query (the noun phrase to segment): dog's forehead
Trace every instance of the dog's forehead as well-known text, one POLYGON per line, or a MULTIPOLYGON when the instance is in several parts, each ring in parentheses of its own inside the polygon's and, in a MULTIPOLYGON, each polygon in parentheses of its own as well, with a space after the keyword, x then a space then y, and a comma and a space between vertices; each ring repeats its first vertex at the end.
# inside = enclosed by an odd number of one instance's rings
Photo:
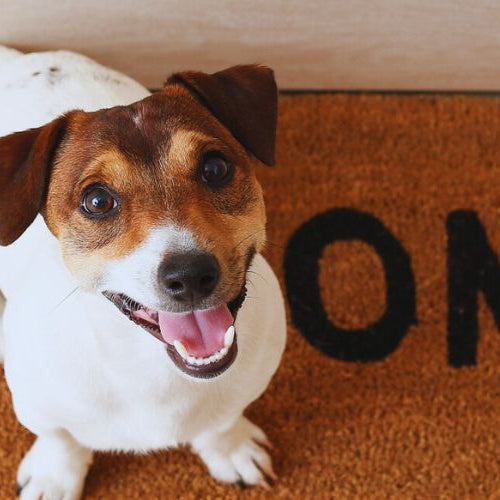
POLYGON ((201 137, 212 138, 219 138, 229 143, 236 142, 229 133, 208 110, 186 91, 177 87, 167 88, 129 106, 119 106, 92 113, 85 127, 85 136, 92 145, 103 147, 115 147, 132 160, 153 164, 169 150, 172 139, 178 131, 195 132, 201 137))

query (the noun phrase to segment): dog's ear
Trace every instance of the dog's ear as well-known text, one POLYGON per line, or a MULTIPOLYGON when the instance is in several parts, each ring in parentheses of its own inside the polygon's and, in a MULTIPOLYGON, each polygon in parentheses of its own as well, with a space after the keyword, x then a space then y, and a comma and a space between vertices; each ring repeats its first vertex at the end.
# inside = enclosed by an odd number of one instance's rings
POLYGON ((15 241, 27 228, 33 221, 40 210, 45 198, 52 163, 57 147, 61 140, 68 120, 68 116, 62 116, 44 126, 15 133, 0 138, 0 245, 7 245, 15 241))
POLYGON ((222 71, 211 74, 199 72, 187 72, 177 73, 168 78, 166 84, 179 83, 189 90, 217 117, 219 121, 229 129, 235 138, 259 160, 268 165, 273 165, 275 161, 275 142, 277 118, 277 105, 278 93, 273 71, 267 67, 256 65, 241 65, 232 67, 222 71))

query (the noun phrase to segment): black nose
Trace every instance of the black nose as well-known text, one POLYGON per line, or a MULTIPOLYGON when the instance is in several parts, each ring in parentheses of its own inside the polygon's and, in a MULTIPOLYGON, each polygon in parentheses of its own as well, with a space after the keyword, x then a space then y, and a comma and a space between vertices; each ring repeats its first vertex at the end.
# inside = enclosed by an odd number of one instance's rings
POLYGON ((159 267, 158 276, 158 280, 161 288, 167 292, 171 297, 180 302, 194 301, 202 299, 210 295, 216 286, 220 275, 220 267, 218 261, 213 255, 206 253, 186 253, 171 255, 166 258, 159 267))

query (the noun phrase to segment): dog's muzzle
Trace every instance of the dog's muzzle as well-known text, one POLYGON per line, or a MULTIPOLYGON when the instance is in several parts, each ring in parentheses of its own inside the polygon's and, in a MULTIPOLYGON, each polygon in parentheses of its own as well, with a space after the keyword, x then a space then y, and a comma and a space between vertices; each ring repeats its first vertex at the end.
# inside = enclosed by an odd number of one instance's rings
POLYGON ((153 310, 141 304, 124 294, 106 291, 102 292, 124 315, 163 342, 170 357, 179 369, 190 376, 201 378, 210 378, 218 376, 230 367, 237 355, 237 338, 234 325, 238 311, 246 298, 246 286, 243 286, 237 297, 227 304, 222 304, 214 308, 178 313, 173 313, 153 310))

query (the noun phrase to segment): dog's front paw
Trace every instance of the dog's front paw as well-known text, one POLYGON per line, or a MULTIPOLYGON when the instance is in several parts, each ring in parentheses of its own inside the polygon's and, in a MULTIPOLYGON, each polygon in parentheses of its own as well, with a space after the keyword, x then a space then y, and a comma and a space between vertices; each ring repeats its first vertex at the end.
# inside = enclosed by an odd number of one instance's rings
POLYGON ((212 476, 220 481, 239 483, 245 485, 258 485, 269 488, 269 480, 276 480, 277 476, 273 471, 271 459, 266 449, 271 446, 266 436, 261 429, 244 417, 240 417, 234 426, 228 431, 222 434, 205 435, 193 441, 193 447, 199 454, 207 466, 212 476))
POLYGON ((78 500, 81 496, 85 479, 91 460, 91 451, 78 445, 67 433, 58 433, 39 437, 21 462, 17 477, 17 488, 21 500, 78 500))

